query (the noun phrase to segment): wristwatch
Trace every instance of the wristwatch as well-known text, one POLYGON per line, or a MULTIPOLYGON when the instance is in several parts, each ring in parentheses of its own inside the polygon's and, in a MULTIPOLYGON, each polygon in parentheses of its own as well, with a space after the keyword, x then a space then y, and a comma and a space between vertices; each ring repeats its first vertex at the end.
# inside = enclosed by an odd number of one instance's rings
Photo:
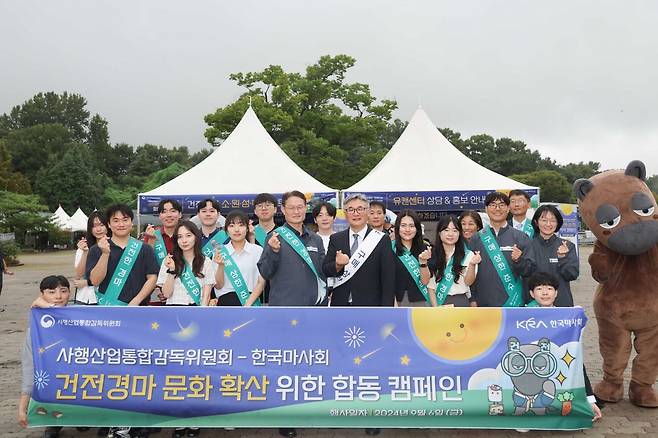
POLYGON ((166 272, 168 274, 175 275, 176 273, 176 271, 175 270, 167 269, 166 272))
POLYGON ((428 264, 426 263, 422 263, 421 262, 420 267, 428 267, 428 264))

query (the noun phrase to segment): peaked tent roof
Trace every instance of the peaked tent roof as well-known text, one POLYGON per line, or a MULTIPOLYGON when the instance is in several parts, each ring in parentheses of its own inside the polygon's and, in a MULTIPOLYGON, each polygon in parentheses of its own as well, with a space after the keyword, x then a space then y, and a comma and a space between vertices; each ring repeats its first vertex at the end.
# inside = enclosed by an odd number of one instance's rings
POLYGON ((87 231, 87 224, 88 218, 80 208, 78 208, 75 213, 71 217, 70 223, 72 231, 87 231))
POLYGON ((234 194, 283 193, 290 190, 299 190, 303 192, 324 193, 336 192, 336 190, 324 185, 307 173, 285 154, 265 129, 250 106, 236 127, 224 142, 208 157, 191 169, 168 182, 148 192, 140 194, 144 196, 175 196, 201 194, 213 195, 234 194))
POLYGON ((424 192, 493 190, 530 189, 538 189, 503 176, 480 165, 463 154, 442 135, 422 108, 418 108, 403 133, 380 162, 361 180, 346 190, 346 192, 424 192))
POLYGON ((50 218, 53 223, 59 228, 65 230, 71 230, 71 218, 61 206, 59 205, 57 210, 52 214, 50 218))

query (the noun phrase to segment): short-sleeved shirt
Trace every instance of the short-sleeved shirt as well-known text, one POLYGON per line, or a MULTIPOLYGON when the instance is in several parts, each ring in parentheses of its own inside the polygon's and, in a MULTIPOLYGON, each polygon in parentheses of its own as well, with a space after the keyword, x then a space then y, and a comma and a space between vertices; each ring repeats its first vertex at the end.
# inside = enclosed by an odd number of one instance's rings
MULTIPOLYGON (((156 260, 153 248, 146 244, 143 244, 138 254, 132 269, 125 282, 118 299, 127 304, 138 294, 147 280, 147 275, 158 275, 160 268, 156 260)), ((109 284, 123 253, 124 249, 118 246, 110 239, 110 253, 107 268, 107 272, 105 277, 98 287, 98 292, 104 294, 109 284)), ((85 272, 85 278, 90 278, 90 273, 99 261, 101 254, 100 248, 95 244, 89 250, 85 272)), ((140 304, 145 305, 148 303, 149 296, 140 304)))
MULTIPOLYGON (((174 282, 174 287, 172 295, 167 299, 166 304, 169 305, 184 305, 193 304, 194 300, 191 298, 181 280, 178 276, 174 282)), ((202 270, 203 278, 196 277, 202 288, 206 285, 215 285, 215 270, 214 263, 206 257, 204 257, 204 264, 202 270)), ((162 286, 167 279, 167 266, 163 263, 158 274, 157 285, 162 286)))
MULTIPOLYGON (((448 293, 450 296, 454 295, 465 294, 466 297, 470 299, 471 297, 470 287, 465 284, 465 276, 469 268, 469 264, 474 255, 470 250, 465 256, 462 262, 463 268, 457 283, 453 282, 448 293)), ((427 287, 436 291, 437 285, 436 278, 432 277, 428 283, 427 287)), ((473 265, 472 269, 475 269, 475 274, 477 274, 478 265, 473 265)), ((449 259, 453 254, 446 254, 446 257, 449 259)))
MULTIPOLYGON (((80 303, 91 304, 96 304, 97 300, 95 292, 94 287, 90 285, 76 289, 75 296, 75 301, 80 303)), ((76 267, 80 264, 84 251, 80 249, 77 249, 75 254, 74 267, 76 267)))
MULTIPOLYGON (((236 253, 231 242, 224 246, 238 267, 246 283, 248 289, 251 293, 256 285, 260 274, 258 270, 257 264, 262 254, 263 250, 260 246, 249 242, 245 242, 245 247, 240 253, 236 253)), ((220 289, 216 289, 216 296, 219 297, 228 293, 236 291, 228 277, 226 268, 224 271, 224 286, 220 289)))

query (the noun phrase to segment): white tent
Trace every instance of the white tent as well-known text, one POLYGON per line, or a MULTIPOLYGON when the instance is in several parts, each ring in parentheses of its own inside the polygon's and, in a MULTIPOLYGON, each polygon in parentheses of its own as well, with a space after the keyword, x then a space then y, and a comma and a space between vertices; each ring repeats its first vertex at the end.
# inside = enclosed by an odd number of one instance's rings
POLYGON ((307 194, 307 198, 316 197, 330 199, 337 196, 337 191, 323 184, 308 174, 285 154, 264 128, 253 110, 250 106, 239 123, 228 137, 211 155, 191 169, 159 187, 148 192, 140 194, 138 198, 138 211, 142 214, 157 214, 157 205, 160 200, 170 198, 178 200, 183 206, 185 212, 195 212, 196 203, 205 198, 211 197, 219 201, 223 210, 252 207, 250 203, 256 194, 264 192, 272 193, 276 196, 291 190, 299 190, 307 194))
POLYGON ((52 214, 50 218, 52 223, 56 225, 59 228, 63 230, 71 230, 71 216, 69 216, 63 208, 59 205, 57 210, 52 214))
POLYGON ((381 161, 362 180, 345 190, 345 197, 352 193, 363 193, 371 197, 384 200, 389 208, 395 210, 406 208, 429 211, 444 210, 457 210, 483 207, 484 195, 493 190, 506 191, 520 188, 532 195, 538 195, 538 188, 526 185, 496 173, 480 165, 463 154, 445 138, 432 122, 423 109, 419 108, 400 137, 381 161))
POLYGON ((75 213, 71 217, 71 223, 70 221, 72 231, 87 231, 87 224, 88 218, 80 208, 78 208, 75 213))

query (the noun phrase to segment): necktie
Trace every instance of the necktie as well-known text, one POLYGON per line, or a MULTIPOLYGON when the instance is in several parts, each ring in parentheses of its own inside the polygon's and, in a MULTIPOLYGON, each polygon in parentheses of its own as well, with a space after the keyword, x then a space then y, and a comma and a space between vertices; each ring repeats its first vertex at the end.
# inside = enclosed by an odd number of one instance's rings
POLYGON ((354 241, 350 249, 350 255, 354 255, 354 254, 358 248, 359 242, 358 243, 359 235, 357 234, 353 234, 354 241))

